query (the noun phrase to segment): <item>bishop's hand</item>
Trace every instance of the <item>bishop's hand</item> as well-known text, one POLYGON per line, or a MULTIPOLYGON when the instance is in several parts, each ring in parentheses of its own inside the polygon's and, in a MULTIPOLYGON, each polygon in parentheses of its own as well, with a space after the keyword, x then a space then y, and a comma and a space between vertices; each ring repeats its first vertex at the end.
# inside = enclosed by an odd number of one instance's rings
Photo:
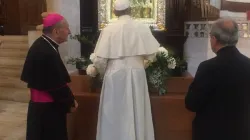
POLYGON ((76 100, 74 100, 74 107, 71 107, 70 113, 71 112, 72 113, 76 111, 78 107, 78 104, 76 100))

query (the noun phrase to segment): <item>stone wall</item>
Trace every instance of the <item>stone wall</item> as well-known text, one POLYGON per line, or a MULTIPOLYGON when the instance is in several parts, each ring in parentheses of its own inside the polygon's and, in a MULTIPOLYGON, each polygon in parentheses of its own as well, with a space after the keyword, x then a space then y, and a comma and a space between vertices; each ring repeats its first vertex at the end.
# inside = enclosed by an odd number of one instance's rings
MULTIPOLYGON (((48 13, 53 12, 58 13, 62 15, 68 20, 70 27, 70 28, 72 35, 79 34, 80 32, 80 1, 78 0, 47 0, 47 9, 48 13)), ((66 63, 65 59, 72 56, 80 56, 80 44, 78 41, 74 40, 71 40, 69 37, 68 42, 61 44, 60 48, 59 49, 61 56, 62 60, 66 63)), ((38 26, 36 31, 29 31, 28 35, 29 37, 29 45, 30 45, 35 41, 33 40, 37 39, 41 34, 42 25, 38 26)), ((75 67, 70 65, 66 65, 68 70, 70 71, 70 72, 75 70, 75 67)), ((43 13, 42 16, 46 15, 46 13, 43 13)))
MULTIPOLYGON (((80 1, 78 0, 60 0, 60 8, 57 8, 61 11, 57 12, 61 14, 68 20, 70 27, 70 28, 72 35, 81 33, 80 32, 80 1)), ((69 39, 68 42, 65 43, 61 45, 60 49, 59 49, 63 60, 65 60, 65 58, 72 56, 80 56, 80 44, 78 41, 69 39)), ((74 70, 75 67, 70 65, 67 65, 67 67, 69 71, 74 70)))

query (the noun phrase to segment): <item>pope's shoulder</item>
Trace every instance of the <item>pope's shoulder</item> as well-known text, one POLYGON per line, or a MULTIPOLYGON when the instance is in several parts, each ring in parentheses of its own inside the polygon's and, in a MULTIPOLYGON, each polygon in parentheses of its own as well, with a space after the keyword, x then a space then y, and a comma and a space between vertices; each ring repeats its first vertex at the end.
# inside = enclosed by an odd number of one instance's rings
POLYGON ((135 32, 136 31, 142 30, 140 31, 150 30, 150 28, 146 25, 144 24, 140 21, 133 19, 129 19, 131 20, 128 20, 124 22, 125 21, 119 21, 118 19, 118 21, 108 25, 104 28, 103 27, 103 32, 116 32, 120 29, 128 28, 131 29, 126 31, 131 31, 132 28, 135 32))

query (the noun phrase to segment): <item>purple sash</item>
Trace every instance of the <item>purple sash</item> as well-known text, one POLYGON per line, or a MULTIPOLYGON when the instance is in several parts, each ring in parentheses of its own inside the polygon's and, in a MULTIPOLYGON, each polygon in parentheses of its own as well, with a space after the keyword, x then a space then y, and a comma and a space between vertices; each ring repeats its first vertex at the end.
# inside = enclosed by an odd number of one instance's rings
POLYGON ((40 91, 35 89, 30 89, 31 95, 31 100, 34 102, 53 102, 54 101, 51 96, 50 96, 48 92, 44 91, 40 91))

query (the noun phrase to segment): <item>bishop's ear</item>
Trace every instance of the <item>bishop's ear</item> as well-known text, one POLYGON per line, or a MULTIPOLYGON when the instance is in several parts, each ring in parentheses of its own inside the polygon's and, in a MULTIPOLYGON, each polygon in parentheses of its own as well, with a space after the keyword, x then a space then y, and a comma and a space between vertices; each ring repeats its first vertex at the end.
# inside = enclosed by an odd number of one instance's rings
POLYGON ((60 36, 60 32, 58 28, 54 28, 52 32, 52 34, 56 37, 60 36))

